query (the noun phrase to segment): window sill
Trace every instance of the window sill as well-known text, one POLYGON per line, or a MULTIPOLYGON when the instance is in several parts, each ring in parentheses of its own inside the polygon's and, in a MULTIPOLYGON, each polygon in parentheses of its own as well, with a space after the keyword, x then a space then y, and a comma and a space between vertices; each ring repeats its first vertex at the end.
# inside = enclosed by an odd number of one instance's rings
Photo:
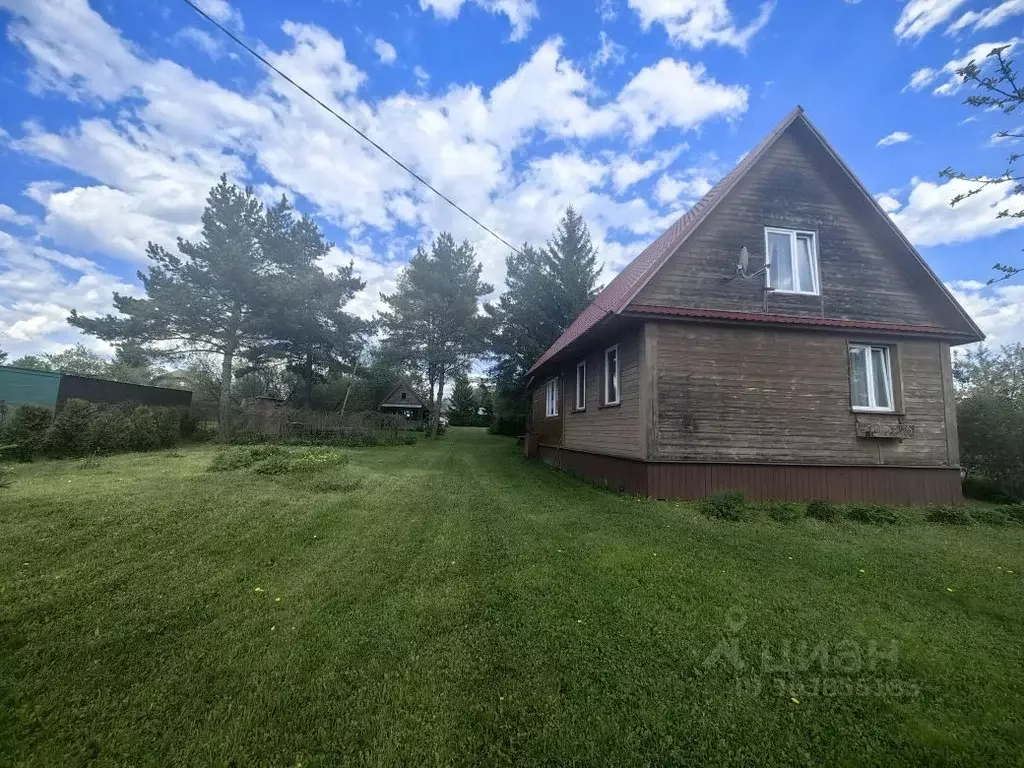
POLYGON ((859 414, 890 415, 898 416, 905 415, 902 410, 892 409, 864 408, 866 407, 851 407, 851 412, 859 414))
POLYGON ((617 408, 621 406, 621 402, 614 403, 608 403, 599 405, 598 408, 601 409, 617 408))
POLYGON ((811 292, 797 291, 778 289, 769 289, 770 293, 775 294, 779 294, 795 296, 820 297, 821 295, 820 291, 816 292, 811 292))
POLYGON ((581 408, 576 408, 572 409, 573 414, 574 413, 582 413, 586 411, 586 410, 585 406, 581 408))

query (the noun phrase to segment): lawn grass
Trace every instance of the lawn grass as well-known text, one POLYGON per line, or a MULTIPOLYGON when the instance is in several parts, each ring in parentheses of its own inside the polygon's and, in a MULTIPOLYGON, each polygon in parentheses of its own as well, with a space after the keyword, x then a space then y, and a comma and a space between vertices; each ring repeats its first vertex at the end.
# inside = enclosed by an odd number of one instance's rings
POLYGON ((706 518, 692 505, 620 497, 519 457, 513 441, 453 428, 443 440, 395 448, 349 450, 350 462, 317 475, 267 476, 248 471, 207 472, 214 448, 15 467, 13 485, 0 491, 0 763, 7 765, 93 765, 590 764, 1019 764, 1024 725, 1024 527, 909 525, 890 527, 810 520, 733 522, 706 518))

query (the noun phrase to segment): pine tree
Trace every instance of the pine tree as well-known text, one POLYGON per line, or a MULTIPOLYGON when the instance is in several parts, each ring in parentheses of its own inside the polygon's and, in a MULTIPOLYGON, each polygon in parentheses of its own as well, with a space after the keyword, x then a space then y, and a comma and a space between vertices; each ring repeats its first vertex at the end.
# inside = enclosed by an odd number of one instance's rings
POLYGON ((477 391, 477 396, 480 413, 479 419, 482 425, 489 426, 492 424, 494 416, 494 404, 490 389, 485 382, 481 382, 477 391))
POLYGON ((454 426, 471 426, 476 424, 477 403, 472 386, 465 373, 459 373, 455 378, 455 385, 452 392, 448 412, 450 423, 454 426))
POLYGON ((231 386, 236 356, 261 341, 268 309, 275 299, 274 282, 280 279, 283 270, 260 245, 265 222, 262 205, 251 188, 241 189, 223 177, 210 191, 202 218, 201 240, 195 242, 178 239, 179 256, 154 243, 148 243, 147 254, 152 264, 138 275, 146 295, 142 299, 114 293, 114 306, 119 314, 89 319, 73 310, 68 322, 88 333, 110 342, 130 340, 146 345, 159 344, 164 354, 212 354, 220 357, 219 427, 222 437, 231 433, 231 386))
POLYGON ((310 216, 295 218, 293 206, 283 197, 277 204, 268 209, 262 239, 264 252, 283 269, 275 280, 274 291, 277 299, 268 308, 261 330, 264 341, 248 350, 247 357, 252 368, 259 368, 270 360, 283 360, 286 369, 301 380, 304 406, 313 407, 313 386, 326 380, 327 373, 354 359, 361 344, 361 336, 369 324, 342 309, 366 285, 355 273, 351 262, 328 275, 318 263, 333 247, 310 216))
POLYGON ((569 206, 544 251, 524 244, 519 254, 510 254, 506 259, 506 290, 495 305, 487 307, 495 325, 488 344, 495 362, 490 371, 495 378, 497 399, 503 410, 510 409, 513 415, 525 415, 526 407, 523 397, 528 369, 596 296, 601 268, 597 263, 597 254, 582 216, 569 206))
POLYGON ((492 291, 492 287, 481 280, 481 266, 476 260, 475 251, 467 241, 458 245, 449 233, 441 233, 433 242, 430 253, 420 247, 398 277, 396 292, 380 297, 387 307, 379 316, 386 346, 390 353, 423 374, 428 381, 432 410, 430 434, 436 435, 446 377, 454 371, 465 368, 471 357, 483 352, 487 322, 478 312, 480 299, 492 291))

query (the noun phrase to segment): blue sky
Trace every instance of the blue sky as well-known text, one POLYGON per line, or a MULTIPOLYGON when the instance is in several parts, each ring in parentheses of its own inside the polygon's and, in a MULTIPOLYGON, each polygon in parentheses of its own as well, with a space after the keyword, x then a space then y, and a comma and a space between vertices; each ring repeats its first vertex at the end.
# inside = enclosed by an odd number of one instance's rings
MULTIPOLYGON (((997 344, 1024 339, 1024 287, 1020 280, 984 287, 994 261, 1020 262, 1020 220, 996 219, 998 209, 1024 207, 1001 186, 951 210, 947 201, 962 188, 936 178, 946 164, 979 173, 1000 171, 1012 146, 991 139, 998 130, 1016 128, 1015 118, 964 106, 966 91, 952 74, 959 62, 1021 37, 1024 3, 1020 0, 834 0, 759 2, 737 0, 296 0, 291 2, 202 0, 207 12, 263 51, 270 59, 512 242, 542 242, 569 202, 585 212, 610 278, 799 103, 997 344)), ((0 318, 0 347, 16 354, 58 350, 80 339, 63 321, 69 311, 108 312, 112 291, 137 292, 135 271, 145 266, 145 242, 195 236, 206 191, 220 173, 255 187, 268 200, 285 192, 316 217, 336 245, 326 265, 354 262, 369 285, 353 307, 369 316, 412 249, 445 228, 475 243, 489 280, 501 288, 506 249, 422 189, 291 87, 272 76, 179 0, 0 0, 0 318)))

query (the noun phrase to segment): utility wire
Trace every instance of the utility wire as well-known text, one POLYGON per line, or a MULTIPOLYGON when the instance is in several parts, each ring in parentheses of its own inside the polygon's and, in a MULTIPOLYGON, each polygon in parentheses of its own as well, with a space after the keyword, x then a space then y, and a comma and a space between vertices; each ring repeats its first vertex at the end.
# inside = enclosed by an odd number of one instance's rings
POLYGON ((354 132, 394 163, 463 215, 520 256, 519 250, 502 237, 456 203, 432 185, 425 179, 316 96, 275 66, 241 39, 195 4, 192 0, 181 0, 188 6, 268 68, 312 100, 354 132))

